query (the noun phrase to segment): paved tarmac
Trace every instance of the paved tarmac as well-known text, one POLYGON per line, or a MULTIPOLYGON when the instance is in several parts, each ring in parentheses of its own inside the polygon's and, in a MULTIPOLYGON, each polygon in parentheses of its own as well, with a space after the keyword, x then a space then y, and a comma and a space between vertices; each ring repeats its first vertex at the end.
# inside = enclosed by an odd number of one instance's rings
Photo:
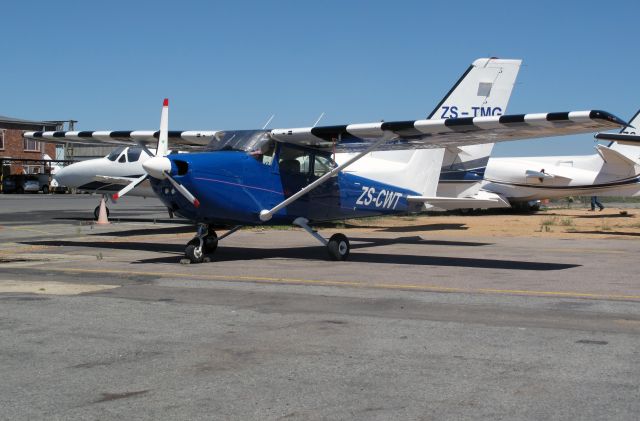
POLYGON ((637 419, 640 412, 640 286, 638 278, 640 243, 636 240, 448 237, 435 227, 342 230, 353 242, 352 256, 349 262, 327 262, 324 249, 302 230, 243 230, 223 241, 210 264, 179 265, 184 244, 193 236, 193 227, 181 220, 169 220, 159 201, 130 198, 111 208, 111 226, 91 225, 96 196, 0 196, 0 419, 219 419, 223 420, 396 419, 637 419))

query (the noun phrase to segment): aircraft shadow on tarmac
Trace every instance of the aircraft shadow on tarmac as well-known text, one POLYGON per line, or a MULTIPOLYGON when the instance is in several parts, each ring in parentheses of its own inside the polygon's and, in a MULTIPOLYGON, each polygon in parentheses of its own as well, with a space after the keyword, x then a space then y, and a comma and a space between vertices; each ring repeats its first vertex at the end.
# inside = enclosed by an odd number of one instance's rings
MULTIPOLYGON (((593 213, 595 214, 583 215, 579 215, 573 216, 567 215, 568 217, 572 217, 582 219, 588 219, 621 218, 634 218, 634 214, 607 214, 593 213)), ((559 215, 557 216, 561 216, 563 215, 559 215)))
POLYGON ((635 236, 640 237, 640 233, 636 232, 632 232, 612 231, 603 231, 596 230, 592 231, 574 231, 570 233, 575 234, 591 234, 602 235, 631 236, 635 236))
POLYGON ((406 232, 428 231, 451 230, 467 230, 468 228, 464 223, 439 223, 419 225, 408 225, 402 226, 384 227, 372 225, 360 225, 347 223, 342 225, 338 224, 327 223, 325 224, 318 224, 317 227, 336 228, 344 227, 347 228, 362 228, 370 229, 381 232, 395 232, 399 233, 406 232))
POLYGON ((182 234, 189 233, 194 234, 195 231, 193 225, 182 225, 178 226, 172 227, 161 226, 157 228, 142 228, 119 231, 103 232, 95 232, 87 235, 94 236, 126 237, 135 236, 167 234, 182 234))
MULTIPOLYGON (((110 217, 109 220, 115 223, 125 222, 130 223, 141 223, 170 224, 183 224, 191 227, 191 231, 195 231, 193 222, 178 218, 173 219, 167 218, 139 218, 141 217, 134 218, 110 217)), ((95 222, 95 218, 91 217, 73 217, 62 217, 52 218, 52 220, 67 221, 74 221, 82 223, 90 224, 95 222)))
MULTIPOLYGON (((374 253, 366 253, 365 249, 379 246, 395 244, 414 244, 460 246, 477 245, 489 245, 484 243, 471 243, 421 240, 418 236, 393 239, 363 238, 359 239, 353 238, 352 252, 348 262, 429 266, 439 266, 538 271, 561 270, 581 266, 573 264, 474 258, 439 256, 374 253), (362 239, 366 244, 358 244, 362 239)), ((323 246, 314 246, 279 248, 255 248, 226 246, 222 244, 216 251, 210 264, 217 262, 242 261, 281 258, 287 258, 307 260, 326 260, 327 252, 323 246)), ((59 240, 49 241, 30 241, 23 244, 55 246, 84 247, 168 253, 173 255, 138 260, 131 263, 138 264, 161 263, 177 263, 182 256, 185 247, 180 244, 166 244, 150 242, 69 241, 59 240)))

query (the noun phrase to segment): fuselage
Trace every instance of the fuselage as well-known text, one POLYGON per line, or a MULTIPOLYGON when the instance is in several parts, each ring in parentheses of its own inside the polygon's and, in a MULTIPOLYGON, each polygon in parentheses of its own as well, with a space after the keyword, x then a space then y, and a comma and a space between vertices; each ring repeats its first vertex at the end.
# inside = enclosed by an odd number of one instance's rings
MULTIPOLYGON (((58 185, 85 191, 108 194, 114 193, 120 190, 123 186, 124 179, 135 179, 146 173, 141 164, 150 157, 141 147, 121 147, 115 149, 106 157, 77 162, 57 171, 54 178, 58 185), (122 183, 115 183, 114 179, 123 179, 122 183)), ((128 194, 134 196, 153 197, 154 193, 148 181, 145 181, 128 194)))
MULTIPOLYGON (((151 178, 152 189, 168 208, 186 218, 199 223, 255 225, 264 224, 259 217, 260 210, 270 209, 326 173, 335 165, 328 154, 308 149, 278 144, 273 152, 265 155, 234 150, 167 155, 171 162, 171 175, 200 201, 200 206, 196 208, 167 181, 151 178)), ((416 192, 376 181, 350 173, 340 173, 272 216, 268 224, 289 224, 299 216, 314 222, 406 212, 409 208, 407 196, 416 195, 416 192)))
POLYGON ((640 194, 640 166, 629 163, 607 162, 598 154, 579 156, 564 156, 509 158, 491 158, 486 168, 482 185, 483 189, 500 194, 512 201, 523 201, 579 195, 622 196, 632 196, 640 194))

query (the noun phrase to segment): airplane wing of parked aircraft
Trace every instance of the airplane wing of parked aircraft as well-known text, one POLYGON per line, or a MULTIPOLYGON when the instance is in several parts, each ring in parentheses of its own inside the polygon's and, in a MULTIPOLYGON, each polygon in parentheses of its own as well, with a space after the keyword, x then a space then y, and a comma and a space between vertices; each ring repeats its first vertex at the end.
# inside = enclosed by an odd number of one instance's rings
MULTIPOLYGON (((386 122, 267 130, 256 130, 256 143, 261 143, 263 135, 279 142, 336 152, 354 152, 363 150, 375 144, 374 150, 399 150, 450 147, 584 133, 614 129, 627 123, 606 111, 587 111, 561 112, 492 116, 386 122)), ((157 139, 159 132, 141 131, 74 131, 24 132, 24 138, 63 143, 136 145, 145 144, 157 139)), ((175 146, 205 150, 219 142, 233 143, 233 136, 247 133, 242 131, 170 131, 167 138, 171 147, 175 146)))
POLYGON ((336 126, 277 129, 271 131, 270 136, 278 141, 339 152, 352 152, 376 144, 375 150, 391 150, 437 148, 478 144, 574 134, 613 129, 626 123, 606 111, 587 111, 560 112, 477 117, 371 123, 336 126))
POLYGON ((615 133, 599 133, 595 135, 595 139, 602 140, 608 140, 614 142, 635 146, 640 146, 640 136, 635 134, 615 133))

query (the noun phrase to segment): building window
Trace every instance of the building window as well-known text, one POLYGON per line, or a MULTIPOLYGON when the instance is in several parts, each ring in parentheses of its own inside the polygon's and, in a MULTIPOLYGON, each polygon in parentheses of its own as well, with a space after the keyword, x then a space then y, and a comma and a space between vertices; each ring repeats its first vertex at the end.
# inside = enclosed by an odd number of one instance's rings
POLYGON ((40 151, 40 146, 39 142, 32 139, 26 139, 25 137, 24 142, 24 151, 40 151))
POLYGON ((0 129, 0 150, 4 150, 5 146, 4 144, 5 130, 0 129))

